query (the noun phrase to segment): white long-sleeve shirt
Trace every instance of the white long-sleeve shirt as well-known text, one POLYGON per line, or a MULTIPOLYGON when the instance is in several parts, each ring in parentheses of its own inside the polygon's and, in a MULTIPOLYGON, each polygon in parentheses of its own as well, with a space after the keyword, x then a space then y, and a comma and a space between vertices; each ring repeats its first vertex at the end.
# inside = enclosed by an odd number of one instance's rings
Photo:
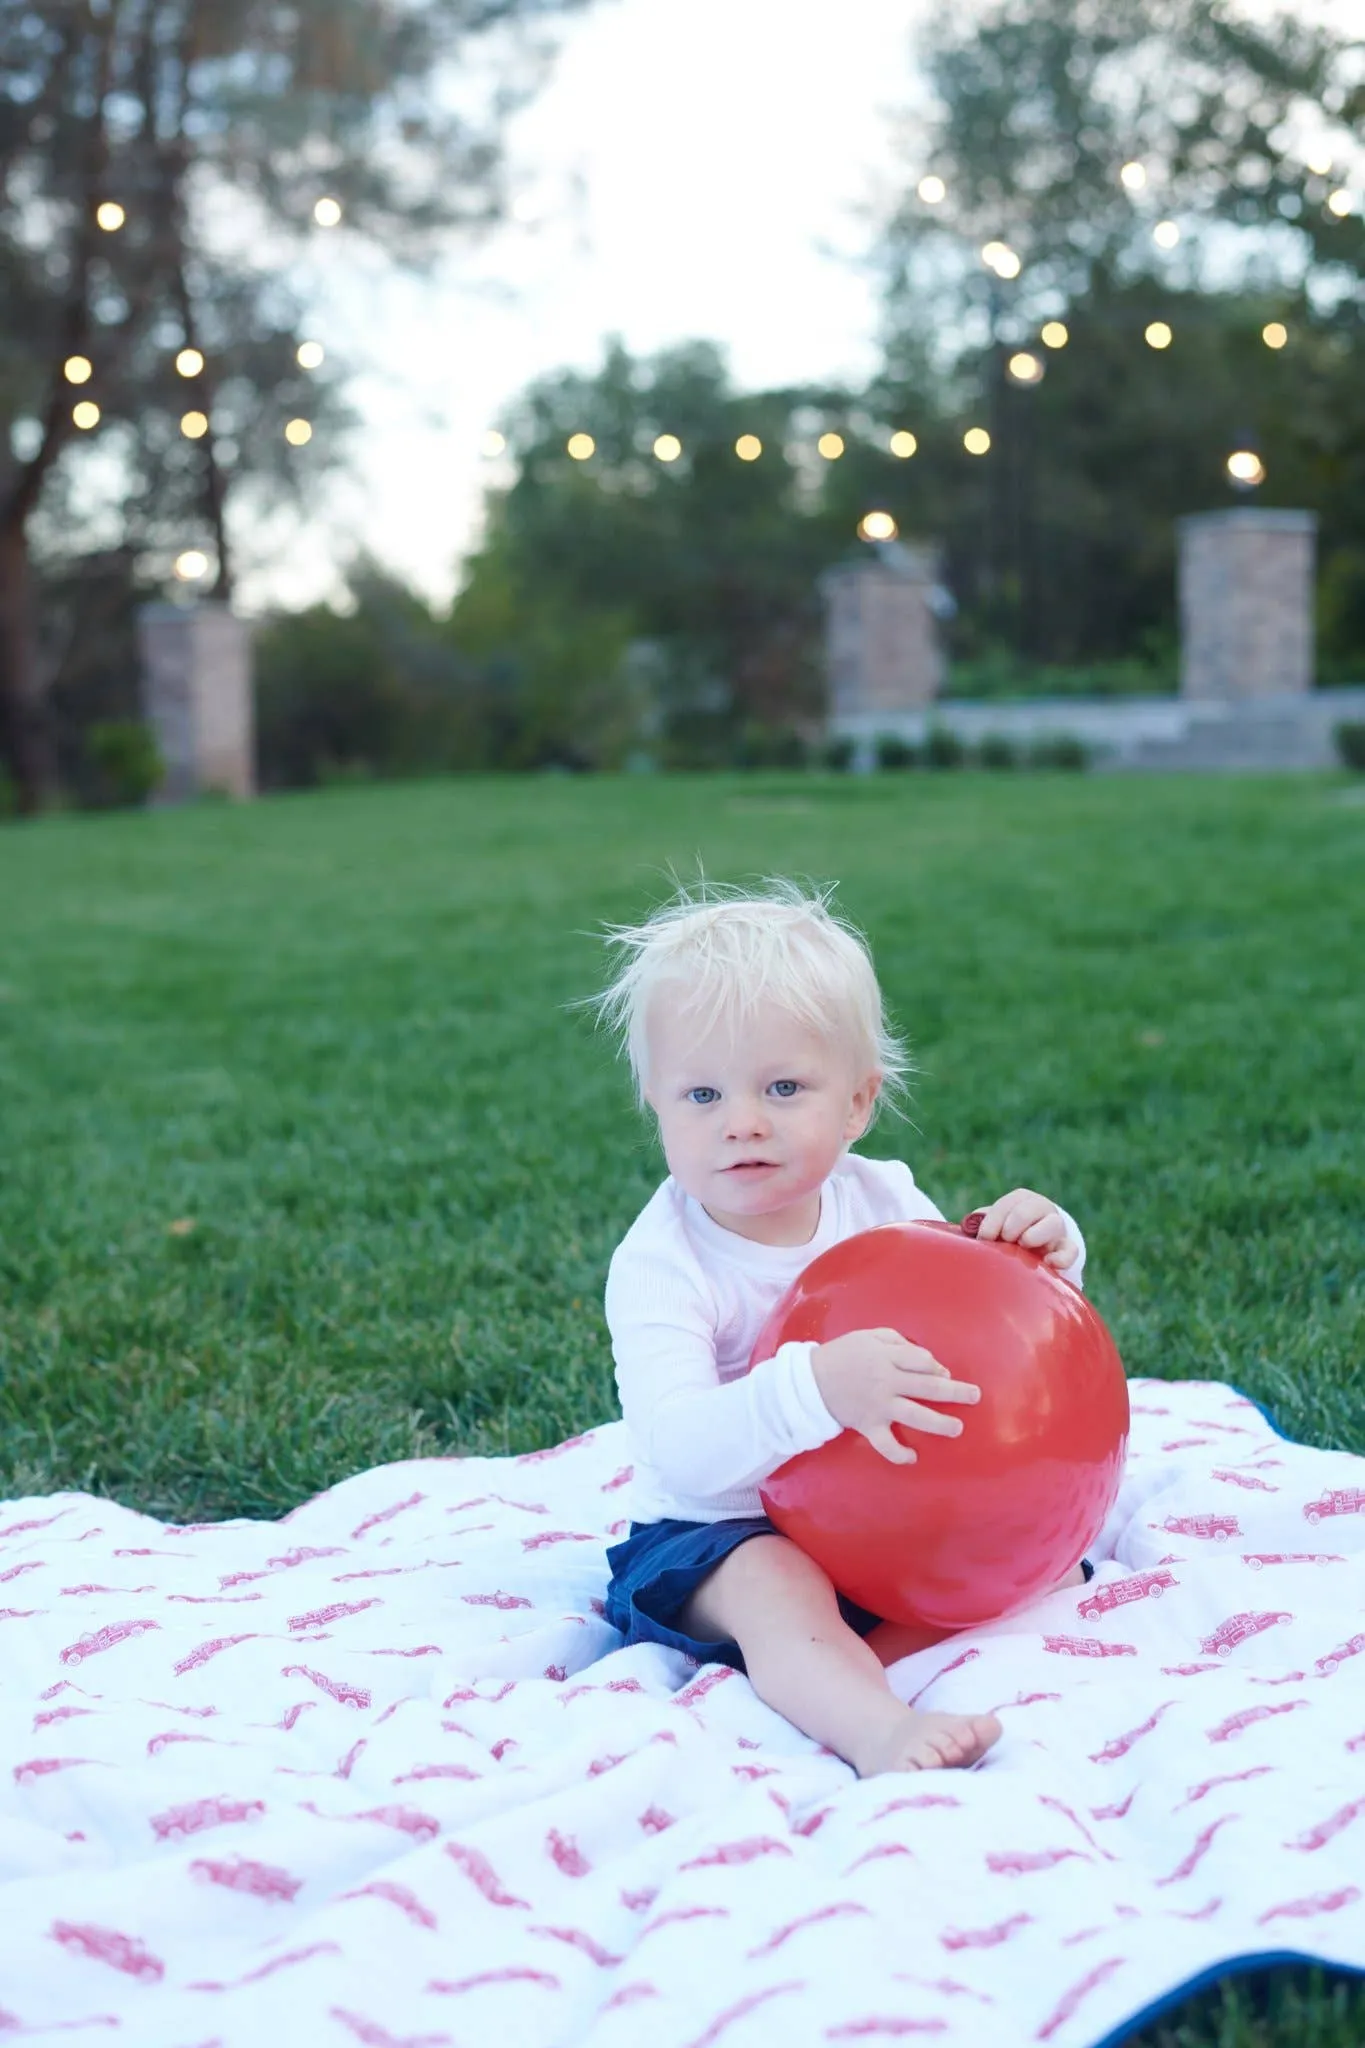
MULTIPOLYGON (((793 1456, 832 1439, 842 1429, 823 1402, 814 1378, 812 1342, 789 1342, 749 1373, 747 1364, 763 1322, 792 1282, 821 1252, 856 1233, 892 1221, 942 1219, 939 1208, 918 1188, 908 1165, 844 1155, 822 1188, 820 1220, 812 1240, 797 1246, 771 1246, 750 1240, 720 1226, 669 1176, 620 1242, 610 1264, 605 1301, 621 1405, 634 1450, 631 1519, 709 1522, 763 1513, 757 1483, 793 1456)), ((1066 1216, 1079 1256, 1063 1276, 1079 1285, 1086 1255, 1080 1231, 1066 1216)))

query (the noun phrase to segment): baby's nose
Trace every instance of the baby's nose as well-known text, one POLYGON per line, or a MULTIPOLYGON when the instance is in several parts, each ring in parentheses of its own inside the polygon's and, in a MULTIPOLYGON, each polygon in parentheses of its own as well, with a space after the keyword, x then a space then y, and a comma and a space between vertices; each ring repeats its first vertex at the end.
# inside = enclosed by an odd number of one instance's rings
POLYGON ((731 1099, 728 1129, 731 1136, 744 1137, 765 1133, 768 1128, 768 1119, 765 1105, 758 1099, 731 1099))

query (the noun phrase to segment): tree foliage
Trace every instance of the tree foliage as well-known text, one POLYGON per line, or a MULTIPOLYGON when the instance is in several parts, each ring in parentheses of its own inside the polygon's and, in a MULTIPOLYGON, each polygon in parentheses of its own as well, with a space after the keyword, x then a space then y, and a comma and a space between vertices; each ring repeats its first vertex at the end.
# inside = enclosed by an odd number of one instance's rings
POLYGON ((345 233, 365 237, 398 260, 422 260, 458 234, 495 218, 500 206, 499 134, 511 105, 537 74, 537 52, 508 38, 578 3, 574 0, 175 0, 0 0, 0 680, 0 747, 30 802, 43 782, 43 630, 29 568, 35 534, 51 555, 82 545, 127 546, 163 574, 173 551, 200 541, 216 562, 216 594, 232 593, 231 499, 249 519, 263 503, 312 479, 346 418, 338 387, 299 368, 301 309, 288 277, 320 196, 338 203, 345 233), (291 448, 282 428, 295 415, 323 428, 308 448, 291 448), (85 438, 73 423, 73 400, 100 406, 98 432, 85 438), (74 356, 92 365, 88 381, 74 389, 63 367, 74 356), (180 423, 188 412, 202 413, 205 430, 189 438, 180 423), (175 365, 187 348, 204 359, 188 378, 175 365), (99 208, 121 207, 121 225, 102 228, 99 208))

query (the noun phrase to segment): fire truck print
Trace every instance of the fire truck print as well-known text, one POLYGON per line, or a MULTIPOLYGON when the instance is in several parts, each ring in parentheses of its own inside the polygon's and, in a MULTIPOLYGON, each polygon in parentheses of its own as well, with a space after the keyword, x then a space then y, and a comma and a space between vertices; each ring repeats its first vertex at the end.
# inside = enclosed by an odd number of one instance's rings
POLYGON ((1101 1587, 1092 1595, 1078 1604, 1076 1611, 1080 1617, 1094 1618, 1134 1601, 1149 1598, 1159 1598, 1164 1590, 1179 1583, 1168 1569, 1158 1568, 1140 1572, 1127 1578, 1101 1587))
POLYGON ((1304 1505, 1303 1514, 1310 1524, 1316 1524, 1322 1519, 1365 1512, 1365 1489, 1350 1488, 1329 1491, 1321 1497, 1304 1505))
POLYGON ((1243 1612, 1232 1615, 1208 1636, 1201 1641, 1200 1647, 1203 1654, 1227 1657, 1238 1644, 1280 1623, 1292 1621, 1293 1615, 1284 1611, 1243 1612))
POLYGON ((1329 1553, 1243 1553, 1243 1560, 1252 1570, 1259 1570, 1268 1564, 1290 1564, 1311 1563, 1322 1564, 1347 1561, 1343 1555, 1329 1553))
POLYGON ((1162 1526, 1167 1532, 1205 1540, 1224 1541, 1230 1536, 1242 1534, 1240 1524, 1235 1516, 1211 1514, 1167 1518, 1162 1526))

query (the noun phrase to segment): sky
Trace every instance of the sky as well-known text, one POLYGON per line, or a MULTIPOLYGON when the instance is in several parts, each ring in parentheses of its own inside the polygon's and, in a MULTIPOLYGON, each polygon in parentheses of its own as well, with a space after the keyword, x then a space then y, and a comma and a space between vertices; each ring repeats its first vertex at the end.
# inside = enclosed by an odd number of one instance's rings
POLYGON ((315 336, 353 377, 349 395, 363 417, 349 477, 324 485, 303 519, 290 514, 246 542, 245 608, 306 603, 337 592, 340 568, 360 545, 441 602, 457 587, 460 560, 477 542, 483 490, 498 473, 481 452, 482 436, 527 382, 558 367, 594 368, 613 333, 637 354, 695 337, 721 342, 740 388, 867 376, 875 366, 880 302, 866 259, 877 209, 903 181, 894 168, 906 116, 919 102, 912 42, 922 0, 804 0, 604 0, 560 31, 560 53, 535 101, 512 122, 507 139, 514 218, 478 248, 463 248, 425 282, 392 275, 339 232, 316 251, 315 336))

